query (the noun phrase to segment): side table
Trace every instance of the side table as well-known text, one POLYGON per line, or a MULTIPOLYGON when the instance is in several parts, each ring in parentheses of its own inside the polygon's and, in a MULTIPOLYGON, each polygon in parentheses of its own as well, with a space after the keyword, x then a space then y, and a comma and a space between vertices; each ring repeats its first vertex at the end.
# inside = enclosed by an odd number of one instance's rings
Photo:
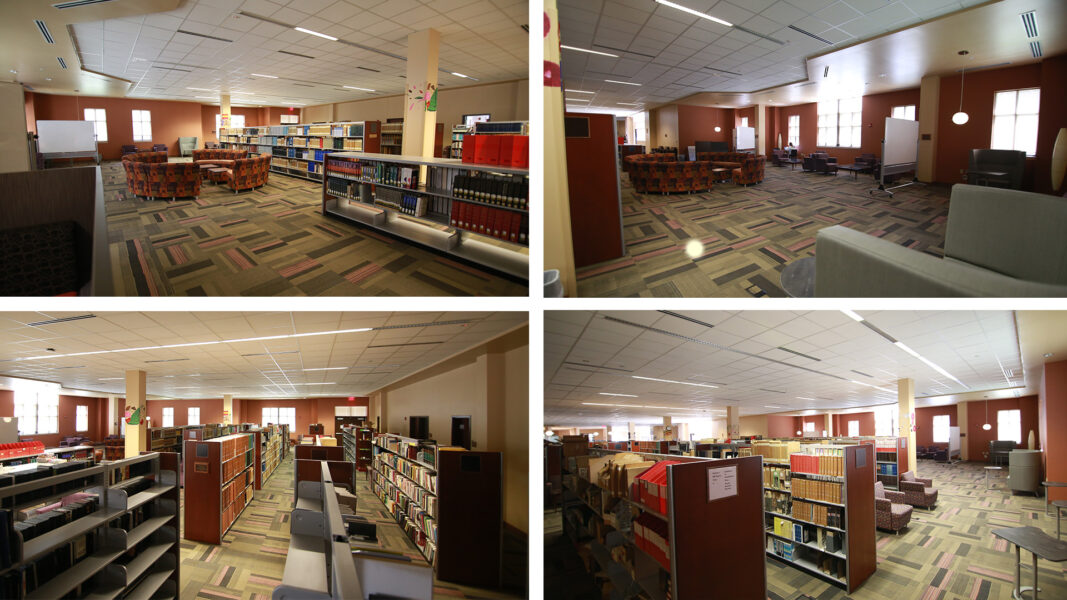
POLYGON ((1004 467, 998 466, 984 466, 985 474, 985 488, 989 490, 989 483, 988 478, 991 471, 1002 471, 1004 467))

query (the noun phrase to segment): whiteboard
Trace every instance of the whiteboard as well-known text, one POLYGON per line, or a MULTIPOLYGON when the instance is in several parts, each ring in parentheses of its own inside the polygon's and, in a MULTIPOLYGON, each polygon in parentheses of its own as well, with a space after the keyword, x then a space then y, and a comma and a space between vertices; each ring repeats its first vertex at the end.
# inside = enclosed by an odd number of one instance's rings
POLYGON ((738 151, 748 149, 755 149, 755 129, 751 127, 737 127, 734 131, 734 145, 735 151, 738 151))
POLYGON ((884 153, 883 163, 887 166, 917 163, 918 137, 919 123, 913 120, 897 119, 887 117, 885 126, 884 153))
POLYGON ((97 147, 93 121, 62 121, 38 120, 37 124, 38 140, 38 151, 45 154, 50 153, 79 152, 97 152, 97 147))

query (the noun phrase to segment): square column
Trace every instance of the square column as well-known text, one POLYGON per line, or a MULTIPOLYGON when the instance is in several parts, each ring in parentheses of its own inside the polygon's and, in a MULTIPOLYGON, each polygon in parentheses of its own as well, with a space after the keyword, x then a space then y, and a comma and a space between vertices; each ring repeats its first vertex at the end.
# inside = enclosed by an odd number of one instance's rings
POLYGON ((233 408, 233 396, 227 393, 223 398, 223 424, 228 425, 234 423, 233 408))
POLYGON ((732 440, 736 439, 740 436, 739 415, 739 408, 735 406, 727 406, 727 437, 732 440))
POLYGON ((130 413, 137 423, 127 423, 125 430, 125 454, 127 458, 137 456, 148 449, 148 434, 146 392, 146 372, 137 370, 127 370, 125 374, 126 398, 125 402, 126 408, 121 418, 126 418, 126 412, 130 413))
POLYGON ((426 29, 409 35, 406 68, 406 96, 404 102, 404 116, 401 154, 409 156, 433 157, 437 109, 438 59, 440 40, 440 33, 433 29, 426 29))
POLYGON ((916 434, 914 430, 915 400, 915 385, 913 379, 899 379, 898 384, 898 416, 899 436, 905 438, 907 443, 908 463, 916 473, 916 434))

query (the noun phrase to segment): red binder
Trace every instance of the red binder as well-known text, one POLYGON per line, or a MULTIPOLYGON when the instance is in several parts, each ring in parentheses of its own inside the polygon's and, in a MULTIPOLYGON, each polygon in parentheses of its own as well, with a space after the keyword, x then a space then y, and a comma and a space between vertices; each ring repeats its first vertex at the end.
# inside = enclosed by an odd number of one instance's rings
POLYGON ((512 149, 510 166, 516 168, 529 168, 529 136, 512 136, 512 149))
POLYGON ((512 166, 512 162, 514 149, 514 135, 495 136, 500 138, 499 160, 496 164, 509 167, 512 166))
POLYGON ((477 141, 479 137, 471 134, 463 134, 462 153, 462 162, 467 163, 475 163, 477 141))

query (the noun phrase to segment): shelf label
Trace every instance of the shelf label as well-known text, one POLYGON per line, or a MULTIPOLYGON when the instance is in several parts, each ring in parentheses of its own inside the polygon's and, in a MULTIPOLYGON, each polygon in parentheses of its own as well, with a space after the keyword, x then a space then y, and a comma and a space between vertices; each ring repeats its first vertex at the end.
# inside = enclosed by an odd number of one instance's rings
POLYGON ((737 495, 737 466, 732 466, 708 469, 708 502, 737 495))

